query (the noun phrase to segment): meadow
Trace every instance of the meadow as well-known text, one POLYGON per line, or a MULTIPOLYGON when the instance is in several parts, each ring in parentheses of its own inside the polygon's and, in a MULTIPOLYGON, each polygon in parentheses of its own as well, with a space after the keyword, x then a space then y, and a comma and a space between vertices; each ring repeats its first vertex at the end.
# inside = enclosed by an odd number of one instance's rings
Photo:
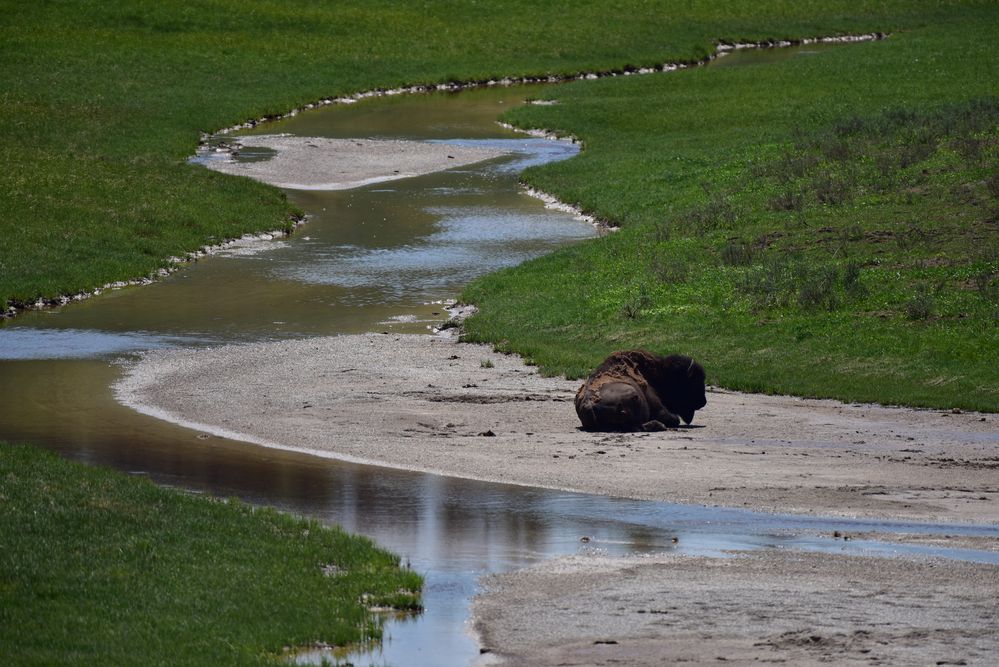
POLYGON ((990 47, 999 33, 996 8, 970 5, 917 28, 895 31, 887 40, 829 48, 785 58, 775 53, 750 66, 718 67, 570 84, 545 93, 556 105, 531 105, 509 112, 506 119, 517 126, 547 128, 581 139, 585 149, 578 159, 529 170, 523 180, 619 228, 610 236, 477 281, 462 296, 482 308, 467 324, 470 338, 526 355, 548 373, 582 377, 611 350, 632 347, 691 354, 704 363, 712 383, 734 389, 941 408, 999 410, 999 98, 995 97, 999 60, 990 47))

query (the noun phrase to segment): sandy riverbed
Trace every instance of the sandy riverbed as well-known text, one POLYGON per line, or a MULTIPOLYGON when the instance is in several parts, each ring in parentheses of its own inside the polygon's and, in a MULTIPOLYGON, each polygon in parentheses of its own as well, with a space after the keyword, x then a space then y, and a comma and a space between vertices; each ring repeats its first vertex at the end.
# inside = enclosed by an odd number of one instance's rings
POLYGON ((649 434, 592 434, 579 431, 571 399, 580 382, 542 377, 515 356, 496 354, 487 346, 463 344, 429 336, 369 334, 195 350, 155 351, 133 366, 116 390, 122 401, 138 409, 209 433, 332 457, 463 477, 636 498, 830 515, 999 523, 999 434, 995 415, 843 404, 839 402, 709 391, 707 407, 697 414, 692 428, 649 434))
POLYGON ((340 139, 283 135, 252 135, 237 137, 237 147, 263 147, 277 152, 271 158, 257 161, 238 161, 222 156, 204 161, 205 167, 228 174, 244 176, 283 188, 303 190, 337 190, 354 188, 374 183, 410 177, 461 166, 497 157, 506 154, 500 150, 415 141, 360 139, 340 139))
MULTIPOLYGON (((153 351, 131 367, 115 389, 119 399, 139 410, 213 434, 331 457, 464 477, 637 498, 831 515, 999 523, 999 436, 994 415, 910 409, 711 391, 692 428, 649 434, 590 434, 579 431, 571 400, 580 382, 540 376, 516 356, 496 354, 489 347, 429 336, 368 334, 194 350, 153 351)), ((474 625, 488 660, 518 665, 656 665, 688 660, 698 664, 740 664, 761 661, 916 664, 988 664, 998 656, 999 565, 840 556, 809 553, 761 552, 724 560, 673 555, 628 558, 580 557, 551 561, 529 570, 490 578, 474 606, 474 625)), ((978 536, 946 544, 995 551, 997 540, 978 536)), ((909 535, 914 543, 946 539, 909 535)), ((906 541, 906 536, 869 536, 906 541)))

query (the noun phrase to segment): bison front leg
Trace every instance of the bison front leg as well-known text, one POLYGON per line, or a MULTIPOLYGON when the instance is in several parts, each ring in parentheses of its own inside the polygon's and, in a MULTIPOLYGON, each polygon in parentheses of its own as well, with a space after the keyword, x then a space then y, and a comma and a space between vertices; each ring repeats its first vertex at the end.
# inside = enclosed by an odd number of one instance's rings
POLYGON ((649 388, 646 393, 646 401, 648 405, 651 419, 642 425, 642 430, 647 431, 658 431, 665 430, 669 428, 678 428, 681 423, 680 417, 670 411, 663 405, 655 391, 649 388))

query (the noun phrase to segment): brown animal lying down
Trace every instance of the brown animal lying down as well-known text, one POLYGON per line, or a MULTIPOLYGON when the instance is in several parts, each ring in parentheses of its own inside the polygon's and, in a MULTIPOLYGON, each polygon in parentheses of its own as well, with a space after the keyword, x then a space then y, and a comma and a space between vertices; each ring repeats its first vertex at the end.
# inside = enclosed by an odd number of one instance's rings
POLYGON ((577 392, 574 405, 585 431, 650 431, 679 427, 681 419, 688 424, 692 421, 695 411, 705 406, 705 372, 701 365, 689 357, 681 355, 659 356, 640 349, 614 352, 595 370, 577 392))

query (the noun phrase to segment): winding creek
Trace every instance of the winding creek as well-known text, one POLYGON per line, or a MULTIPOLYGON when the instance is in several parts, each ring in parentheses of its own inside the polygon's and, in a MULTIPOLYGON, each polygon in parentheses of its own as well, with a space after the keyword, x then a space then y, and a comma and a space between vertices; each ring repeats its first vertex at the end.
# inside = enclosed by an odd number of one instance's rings
MULTIPOLYGON (((318 110, 268 124, 257 132, 348 138, 393 138, 461 142, 510 150, 511 155, 457 169, 345 191, 288 191, 289 199, 308 212, 311 221, 291 237, 237 248, 198 262, 148 287, 122 289, 55 310, 26 313, 0 327, 0 439, 33 442, 74 459, 149 477, 158 483, 217 496, 231 496, 317 518, 372 537, 426 575, 425 613, 388 623, 385 643, 370 653, 350 656, 354 664, 468 665, 479 653, 466 628, 469 601, 482 574, 519 568, 551 557, 596 548, 612 554, 674 551, 722 556, 724 550, 793 548, 847 553, 912 553, 999 563, 999 553, 830 539, 833 530, 998 536, 998 527, 917 524, 771 515, 745 511, 633 501, 471 481, 344 463, 211 437, 136 413, 115 403, 110 387, 120 375, 120 362, 137 351, 166 346, 194 346, 371 331, 424 332, 443 318, 441 305, 473 277, 597 234, 590 224, 544 206, 521 192, 516 177, 525 166, 572 157, 578 148, 570 143, 525 138, 494 123, 501 111, 533 95, 530 86, 377 98, 318 110)), ((724 61, 772 59, 774 54, 739 54, 724 61)))

